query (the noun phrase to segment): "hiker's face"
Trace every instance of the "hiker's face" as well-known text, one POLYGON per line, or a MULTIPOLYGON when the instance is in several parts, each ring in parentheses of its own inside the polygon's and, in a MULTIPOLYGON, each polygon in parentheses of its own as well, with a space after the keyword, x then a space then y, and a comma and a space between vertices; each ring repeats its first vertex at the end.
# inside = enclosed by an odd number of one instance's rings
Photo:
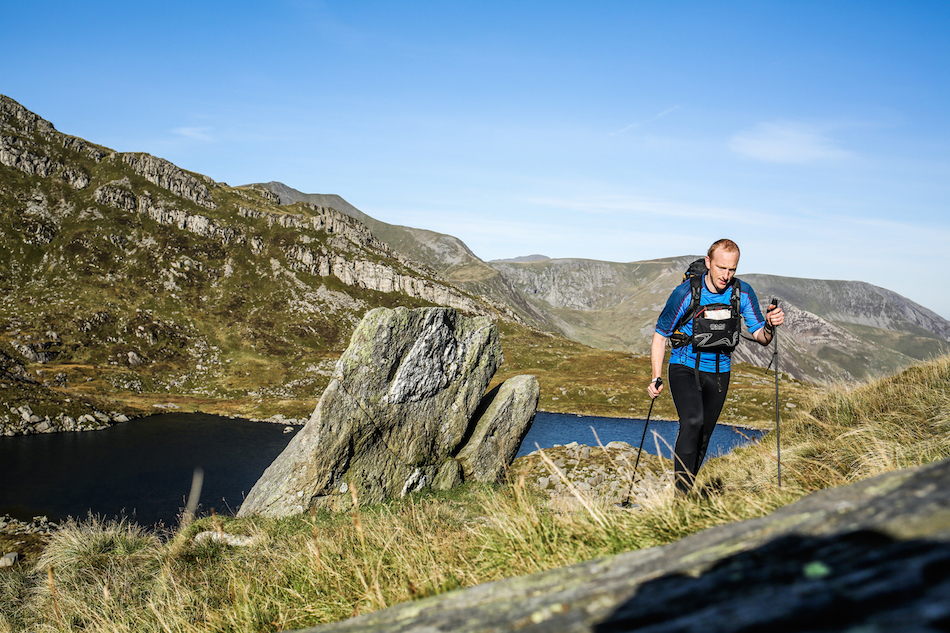
POLYGON ((708 280, 715 289, 720 292, 724 290, 730 283, 736 271, 739 259, 739 253, 735 252, 728 252, 721 248, 715 250, 712 257, 707 256, 705 259, 707 268, 709 269, 708 280))

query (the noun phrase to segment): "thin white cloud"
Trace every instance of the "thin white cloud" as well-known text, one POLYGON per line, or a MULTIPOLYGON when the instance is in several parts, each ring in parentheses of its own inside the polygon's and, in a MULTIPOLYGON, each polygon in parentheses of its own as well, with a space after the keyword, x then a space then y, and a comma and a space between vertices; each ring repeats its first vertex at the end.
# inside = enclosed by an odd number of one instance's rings
POLYGON ((834 140, 826 136, 814 126, 794 121, 781 120, 776 122, 760 123, 751 129, 741 132, 730 139, 729 148, 736 153, 762 161, 791 164, 804 164, 816 162, 836 161, 853 157, 853 153, 840 147, 834 140))
POLYGON ((213 129, 209 127, 179 127, 173 129, 172 132, 176 135, 195 140, 209 142, 214 140, 210 133, 213 129))
POLYGON ((675 105, 657 114, 650 118, 643 121, 632 123, 612 134, 616 135, 623 134, 664 117, 680 109, 682 106, 675 105))

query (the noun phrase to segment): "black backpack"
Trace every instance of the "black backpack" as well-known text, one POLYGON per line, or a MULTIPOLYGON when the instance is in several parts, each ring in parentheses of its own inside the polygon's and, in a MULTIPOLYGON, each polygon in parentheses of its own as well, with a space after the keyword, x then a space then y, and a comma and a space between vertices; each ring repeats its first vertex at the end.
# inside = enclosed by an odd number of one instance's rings
POLYGON ((676 325, 670 338, 673 348, 679 348, 691 344, 696 355, 696 370, 697 386, 699 382, 698 371, 700 352, 716 353, 716 368, 718 374, 719 364, 719 354, 731 354, 739 342, 741 334, 741 284, 735 276, 731 281, 732 290, 729 304, 720 303, 700 306, 702 287, 705 282, 704 278, 708 271, 703 258, 692 262, 684 273, 683 281, 689 280, 691 287, 691 305, 676 325), (692 335, 687 335, 678 330, 691 320, 693 325, 692 335))

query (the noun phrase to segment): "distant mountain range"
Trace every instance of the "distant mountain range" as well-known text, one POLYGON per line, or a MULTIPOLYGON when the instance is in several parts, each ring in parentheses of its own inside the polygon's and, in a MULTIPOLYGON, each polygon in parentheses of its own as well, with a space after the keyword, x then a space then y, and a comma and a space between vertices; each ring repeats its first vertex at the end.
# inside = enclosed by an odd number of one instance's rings
MULTIPOLYGON (((73 401, 54 387, 68 385, 70 393, 129 398, 140 392, 178 394, 263 404, 282 414, 281 399, 302 403, 320 393, 356 322, 372 307, 444 305, 552 333, 599 348, 646 352, 657 314, 692 256, 626 263, 530 256, 484 263, 457 237, 378 221, 334 195, 304 194, 278 182, 232 187, 145 153, 122 153, 67 134, 6 96, 0 96, 0 405, 0 419, 29 392, 31 407, 38 416, 73 401)), ((950 350, 950 322, 893 292, 860 282, 836 282, 740 274, 756 288, 760 298, 782 297, 790 317, 782 333, 782 370, 820 383, 875 376, 950 350)), ((765 367, 771 350, 743 344, 737 356, 765 367)))
MULTIPOLYGON (((699 255, 687 255, 657 260, 620 263, 581 259, 552 259, 539 254, 483 263, 457 237, 387 224, 371 218, 337 197, 301 193, 278 182, 260 185, 277 194, 283 204, 305 201, 330 205, 361 220, 387 245, 428 265, 460 287, 510 305, 528 323, 597 348, 647 352, 658 314, 671 290, 681 281, 684 269, 699 255)), ((780 298, 789 317, 779 336, 781 369, 797 378, 822 383, 858 380, 890 373, 915 362, 950 352, 950 322, 931 311, 889 290, 858 281, 829 281, 740 273, 739 277, 752 285, 763 305, 773 296, 780 298)), ((741 344, 735 358, 766 368, 774 350, 750 343, 741 344)))

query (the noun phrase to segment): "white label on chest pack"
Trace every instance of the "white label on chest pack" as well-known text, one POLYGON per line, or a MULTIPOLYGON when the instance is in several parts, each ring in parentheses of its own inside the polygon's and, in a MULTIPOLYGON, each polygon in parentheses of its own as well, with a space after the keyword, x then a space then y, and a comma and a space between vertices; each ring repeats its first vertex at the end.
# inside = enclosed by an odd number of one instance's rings
POLYGON ((716 310, 706 310, 703 316, 708 319, 713 320, 725 320, 731 317, 731 309, 720 309, 716 310))

